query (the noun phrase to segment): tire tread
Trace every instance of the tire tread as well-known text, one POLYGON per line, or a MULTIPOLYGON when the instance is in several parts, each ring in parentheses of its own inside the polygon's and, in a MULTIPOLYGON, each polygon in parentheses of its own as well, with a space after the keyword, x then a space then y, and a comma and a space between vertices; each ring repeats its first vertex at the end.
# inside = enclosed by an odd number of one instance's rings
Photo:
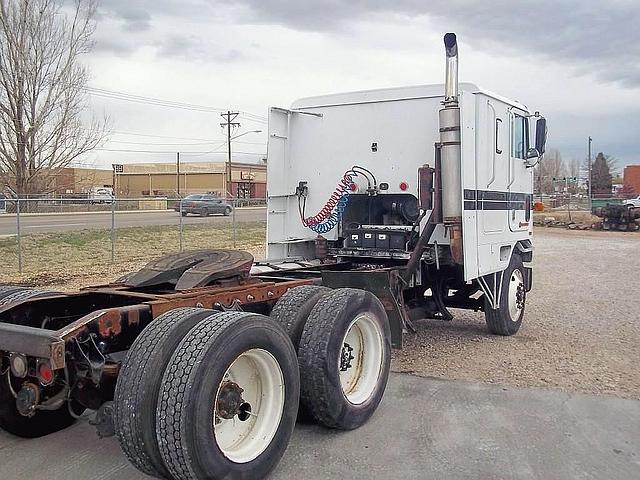
POLYGON ((144 378, 150 375, 162 375, 162 372, 153 372, 148 370, 152 359, 161 354, 161 343, 181 322, 186 321, 195 314, 206 312, 206 310, 187 307, 169 311, 151 322, 136 339, 128 352, 119 376, 115 394, 114 418, 116 426, 116 433, 124 454, 135 467, 146 474, 162 478, 167 476, 166 469, 152 460, 145 447, 145 443, 142 434, 145 427, 138 410, 143 401, 143 397, 148 394, 142 386, 144 378))

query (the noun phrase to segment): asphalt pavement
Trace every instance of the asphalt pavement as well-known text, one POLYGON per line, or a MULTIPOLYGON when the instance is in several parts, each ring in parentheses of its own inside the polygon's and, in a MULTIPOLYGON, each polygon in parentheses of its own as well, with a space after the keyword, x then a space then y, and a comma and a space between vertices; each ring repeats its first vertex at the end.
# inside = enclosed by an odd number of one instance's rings
MULTIPOLYGON (((82 213, 40 214, 32 214, 22 215, 20 219, 22 233, 26 234, 37 233, 66 232, 88 229, 111 229, 111 212, 98 212, 82 213)), ((179 225, 179 214, 173 210, 151 211, 138 211, 116 212, 115 218, 117 228, 160 225, 179 225)), ((266 207, 252 207, 250 208, 237 208, 236 213, 236 222, 244 222, 261 221, 266 220, 266 207)), ((16 234, 16 215, 1 214, 0 219, 0 236, 12 235, 16 234)), ((189 215, 183 219, 185 224, 194 224, 213 223, 230 220, 229 216, 215 215, 204 217, 189 215)))
MULTIPOLYGON (((334 431, 311 425, 298 425, 285 456, 270 478, 275 480, 366 479, 437 479, 441 480, 538 479, 542 480, 595 479, 637 480, 640 475, 640 401, 608 397, 424 378, 401 374, 393 374, 383 402, 373 418, 359 430, 348 432, 334 431)), ((24 479, 39 480, 94 479, 107 480, 142 480, 148 478, 128 464, 114 438, 99 440, 89 424, 82 422, 66 430, 34 441, 18 439, 0 431, 0 478, 4 480, 24 479)))

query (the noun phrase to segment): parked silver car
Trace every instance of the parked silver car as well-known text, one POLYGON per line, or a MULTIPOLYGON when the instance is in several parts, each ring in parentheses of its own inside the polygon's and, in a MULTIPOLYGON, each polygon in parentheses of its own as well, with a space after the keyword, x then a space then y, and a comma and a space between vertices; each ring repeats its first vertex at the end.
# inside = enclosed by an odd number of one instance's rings
POLYGON ((233 210, 232 205, 228 203, 222 198, 212 194, 194 194, 177 201, 174 206, 174 210, 177 212, 182 212, 182 216, 186 216, 189 214, 196 214, 205 217, 214 214, 221 214, 227 216, 231 214, 233 210), (179 207, 182 201, 182 209, 179 207))

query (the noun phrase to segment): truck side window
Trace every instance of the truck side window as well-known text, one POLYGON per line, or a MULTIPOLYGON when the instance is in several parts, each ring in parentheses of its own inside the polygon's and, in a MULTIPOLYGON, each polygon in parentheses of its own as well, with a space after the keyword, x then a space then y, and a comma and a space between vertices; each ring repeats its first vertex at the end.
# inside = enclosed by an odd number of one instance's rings
POLYGON ((526 132, 527 128, 525 117, 516 114, 512 118, 511 156, 516 158, 525 159, 526 157, 527 141, 527 136, 526 132))

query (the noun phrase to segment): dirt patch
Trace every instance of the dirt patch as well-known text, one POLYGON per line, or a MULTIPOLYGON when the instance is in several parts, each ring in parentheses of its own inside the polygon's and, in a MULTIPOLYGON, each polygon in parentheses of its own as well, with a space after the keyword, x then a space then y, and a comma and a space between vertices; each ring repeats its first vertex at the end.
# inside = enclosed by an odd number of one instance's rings
POLYGON ((442 322, 428 320, 417 322, 418 333, 405 336, 405 348, 394 355, 393 370, 425 376, 462 379, 505 384, 554 388, 640 399, 640 372, 637 367, 640 357, 640 305, 638 301, 638 273, 640 269, 640 238, 634 233, 539 229, 535 231, 534 286, 527 299, 526 316, 520 332, 514 337, 491 336, 486 332, 483 313, 456 310, 454 321, 442 322))

